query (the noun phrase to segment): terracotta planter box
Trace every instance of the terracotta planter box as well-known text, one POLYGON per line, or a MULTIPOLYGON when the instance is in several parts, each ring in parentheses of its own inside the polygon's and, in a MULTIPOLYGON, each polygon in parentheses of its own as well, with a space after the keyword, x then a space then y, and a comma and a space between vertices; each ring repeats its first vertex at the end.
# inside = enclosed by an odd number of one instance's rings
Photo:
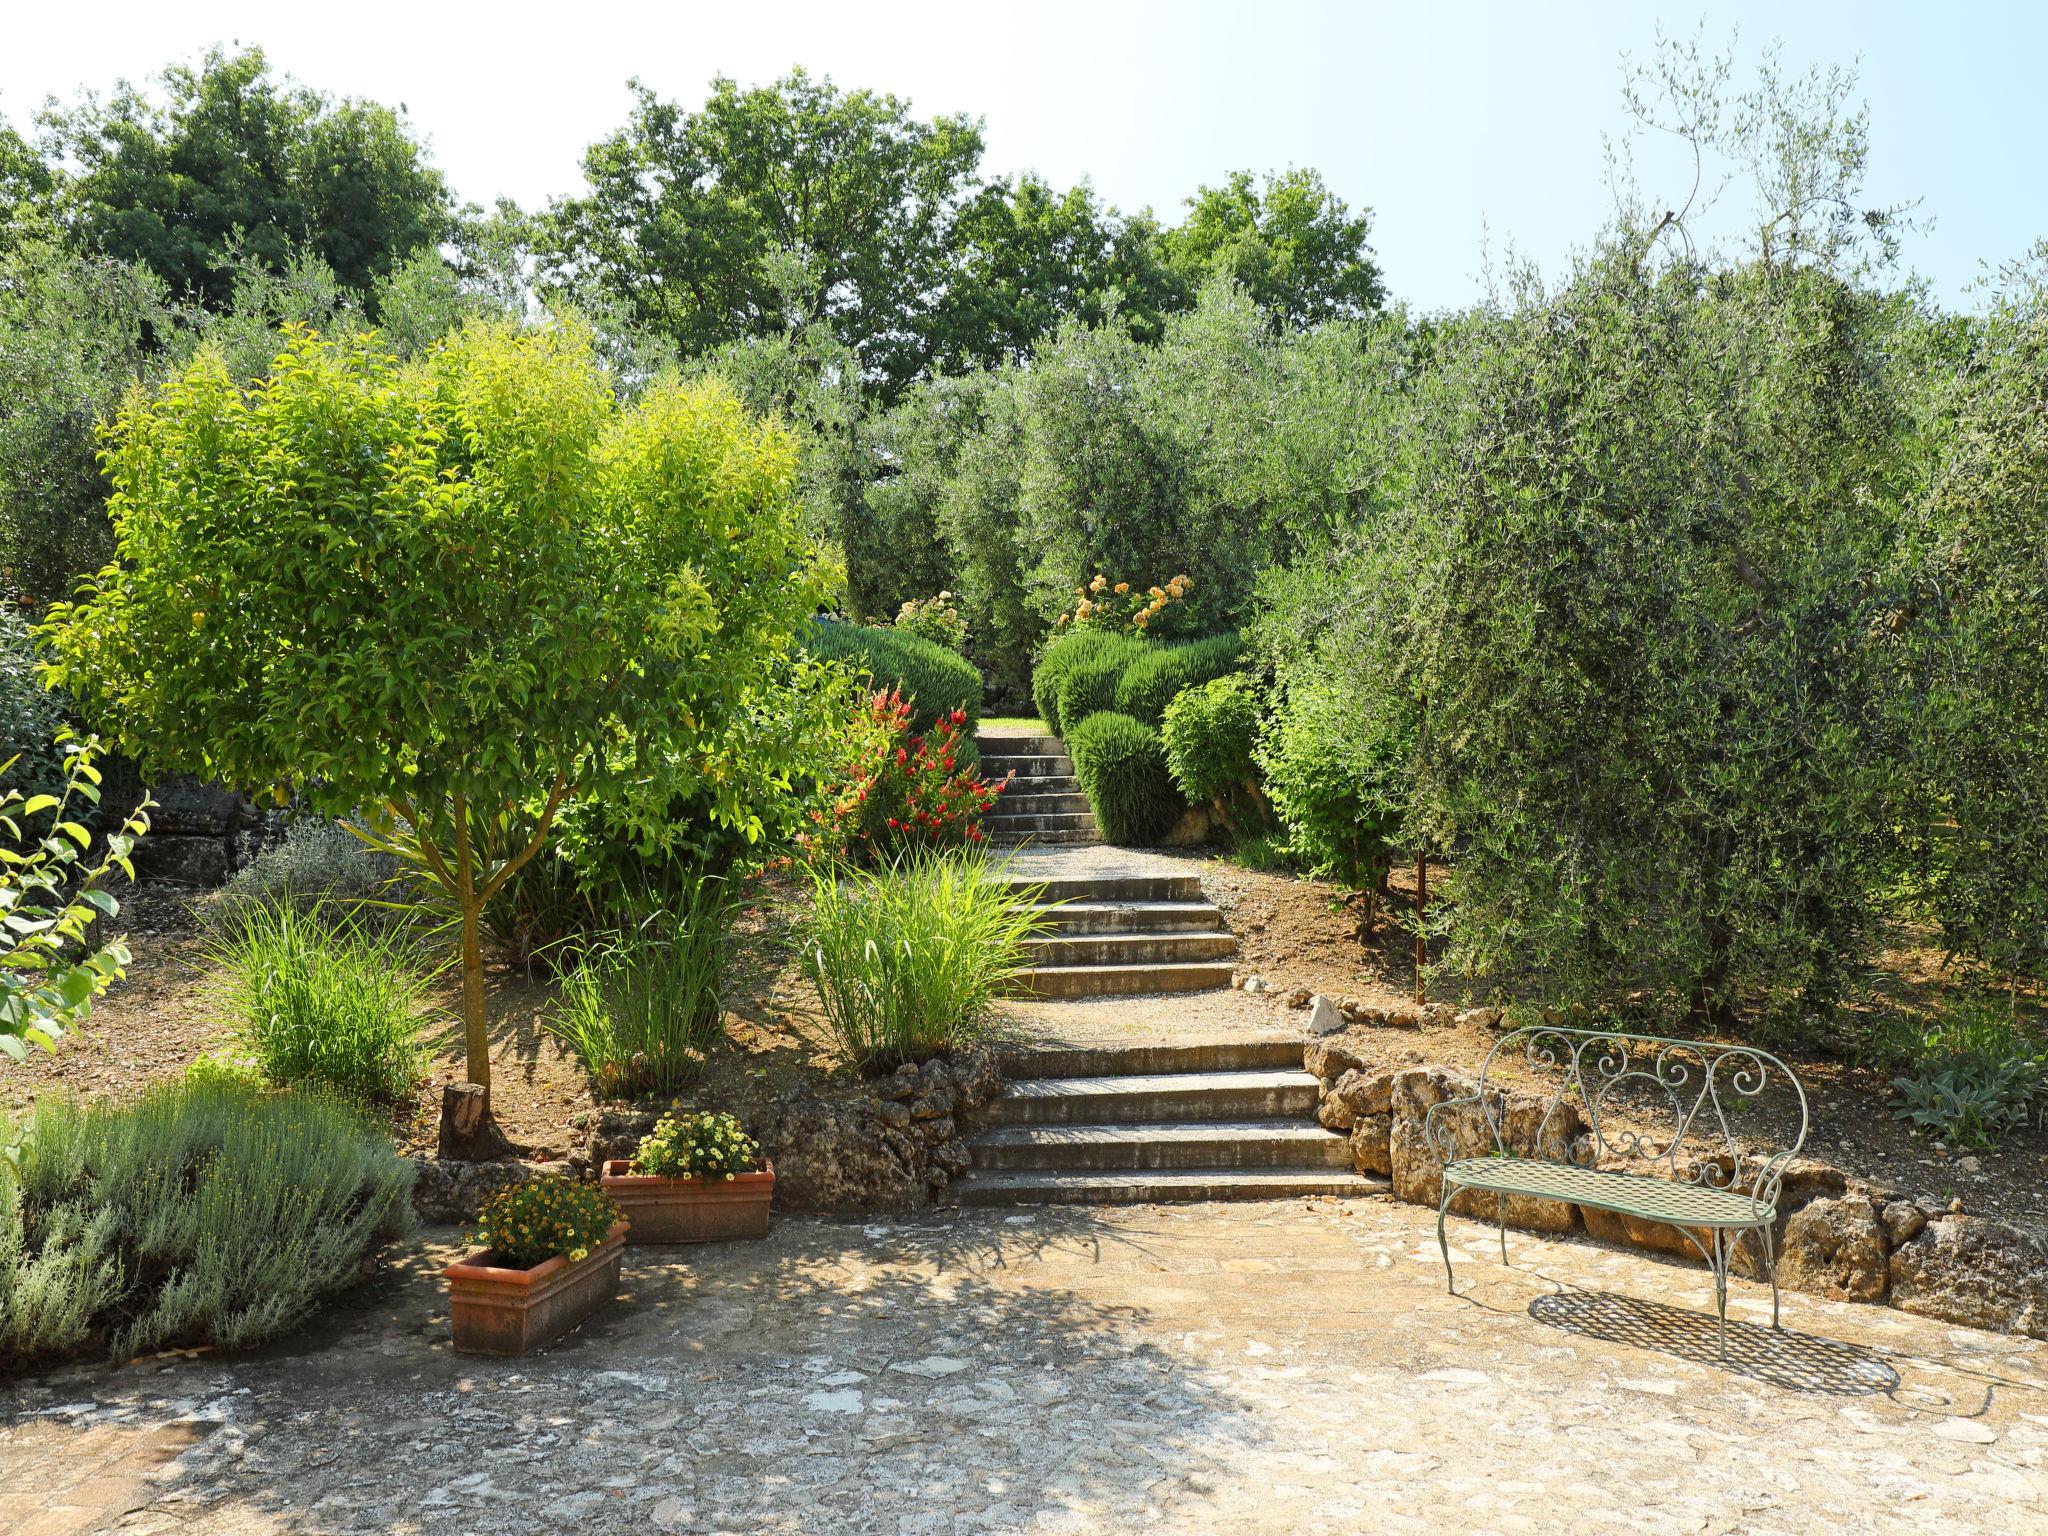
POLYGON ((606 1238, 580 1262, 557 1256, 528 1270, 493 1265, 489 1250, 474 1250, 444 1270, 449 1288, 455 1349, 467 1353, 522 1356, 560 1337, 616 1296, 628 1222, 614 1222, 606 1238))
POLYGON ((630 1240, 636 1244, 665 1244, 766 1237, 775 1176, 772 1162, 766 1163, 761 1171, 741 1174, 731 1180, 632 1175, 629 1160, 615 1159, 605 1162, 599 1184, 628 1216, 631 1224, 630 1240))

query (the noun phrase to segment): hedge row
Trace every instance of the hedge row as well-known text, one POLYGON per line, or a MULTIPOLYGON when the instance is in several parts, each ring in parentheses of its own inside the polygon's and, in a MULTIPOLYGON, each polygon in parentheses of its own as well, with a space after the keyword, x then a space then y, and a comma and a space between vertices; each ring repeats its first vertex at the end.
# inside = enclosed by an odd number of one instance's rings
POLYGON ((960 708, 967 716, 966 732, 970 738, 983 706, 983 680, 977 668, 961 656, 936 643, 899 628, 862 626, 823 618, 813 625, 807 648, 817 659, 842 661, 866 671, 879 688, 897 687, 913 705, 913 730, 928 731, 941 715, 960 708))

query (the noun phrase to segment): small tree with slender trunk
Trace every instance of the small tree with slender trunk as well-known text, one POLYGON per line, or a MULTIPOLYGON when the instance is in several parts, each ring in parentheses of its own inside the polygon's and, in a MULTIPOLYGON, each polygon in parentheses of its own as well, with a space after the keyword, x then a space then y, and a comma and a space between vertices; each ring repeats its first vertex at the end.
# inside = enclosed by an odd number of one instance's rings
POLYGON ((374 335, 329 341, 294 329, 266 380, 242 390, 217 356, 205 354, 156 393, 133 396, 106 439, 118 558, 50 617, 51 672, 149 768, 197 774, 365 820, 370 838, 407 854, 459 911, 464 1035, 469 1081, 490 1087, 480 922, 486 906, 542 847, 571 796, 603 792, 619 816, 656 821, 677 797, 710 791, 716 817, 745 830, 760 824, 722 764, 749 700, 785 658, 808 601, 807 557, 791 494, 794 448, 782 428, 755 423, 720 385, 662 382, 623 406, 581 328, 554 323, 540 328, 472 325, 414 363, 401 363, 374 335))

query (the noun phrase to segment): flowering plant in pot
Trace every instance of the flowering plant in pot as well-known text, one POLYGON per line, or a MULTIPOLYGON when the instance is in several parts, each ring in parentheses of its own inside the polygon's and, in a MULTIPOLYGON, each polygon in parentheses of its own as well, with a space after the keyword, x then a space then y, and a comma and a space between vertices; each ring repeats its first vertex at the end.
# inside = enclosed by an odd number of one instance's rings
POLYGON ((523 1355, 563 1335, 615 1295, 628 1223, 618 1204, 599 1187, 562 1177, 547 1177, 501 1191, 485 1203, 470 1238, 472 1251, 446 1269, 456 1349, 469 1353, 523 1355))
POLYGON ((609 1159, 602 1170, 601 1186, 631 1216, 631 1240, 637 1243, 676 1243, 766 1236, 774 1184, 774 1166, 761 1157, 759 1146, 729 1113, 698 1112, 680 1116, 664 1114, 631 1159, 609 1159))

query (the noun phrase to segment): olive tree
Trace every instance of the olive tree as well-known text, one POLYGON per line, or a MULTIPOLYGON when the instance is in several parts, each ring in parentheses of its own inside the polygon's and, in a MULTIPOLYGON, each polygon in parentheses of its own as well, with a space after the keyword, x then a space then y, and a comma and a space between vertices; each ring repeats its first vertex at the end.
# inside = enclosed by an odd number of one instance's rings
POLYGON ((486 906, 547 840, 568 800, 603 792, 610 815, 657 820, 677 798, 708 794, 715 818, 757 832, 758 817, 720 761, 755 692, 784 656, 808 595, 791 483, 795 450, 783 429, 756 423, 719 384, 662 381, 623 406, 580 327, 475 324, 409 363, 371 334, 329 340, 292 328, 266 380, 239 388, 217 352, 205 351, 157 392, 133 396, 107 437, 117 558, 47 625, 58 681, 152 770, 189 772, 367 819, 374 835, 412 857, 460 913, 463 1026, 470 1081, 490 1086, 479 920, 486 906))

